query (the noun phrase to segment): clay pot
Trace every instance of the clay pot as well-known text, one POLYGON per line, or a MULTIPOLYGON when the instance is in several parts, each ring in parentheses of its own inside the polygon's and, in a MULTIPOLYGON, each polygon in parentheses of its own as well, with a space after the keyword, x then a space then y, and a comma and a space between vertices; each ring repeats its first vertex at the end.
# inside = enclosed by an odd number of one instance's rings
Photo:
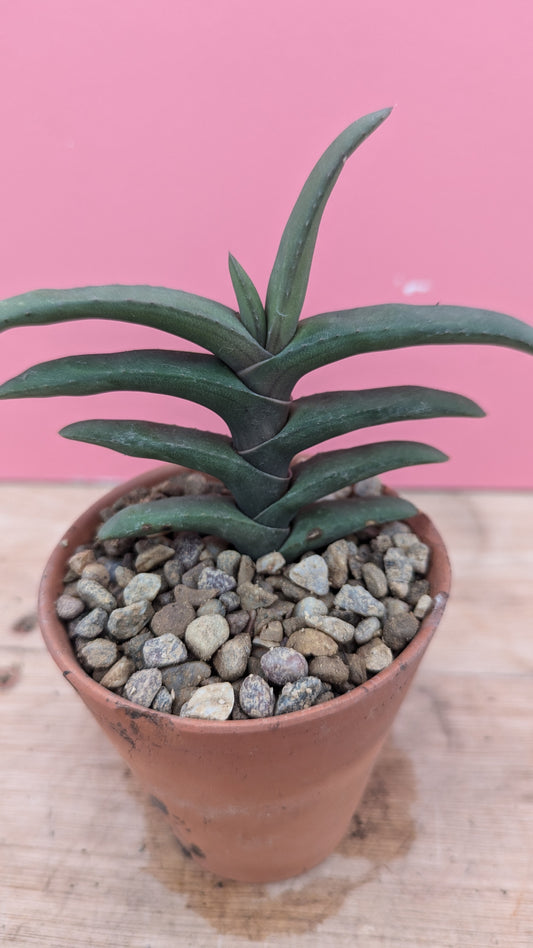
POLYGON ((378 753, 444 610, 450 583, 450 566, 443 543, 433 524, 422 514, 412 519, 413 530, 432 548, 432 564, 429 578, 436 605, 408 646, 389 667, 353 691, 315 708, 267 719, 219 722, 186 719, 137 706, 97 684, 78 664, 65 629, 56 616, 54 602, 60 594, 67 561, 77 546, 90 541, 100 520, 98 512, 128 490, 141 485, 152 486, 178 470, 165 465, 106 494, 71 526, 50 557, 41 582, 39 612, 42 633, 51 655, 145 789, 159 801, 184 849, 203 867, 223 877, 254 883, 284 879, 304 872, 328 856, 340 842, 359 803, 378 753))

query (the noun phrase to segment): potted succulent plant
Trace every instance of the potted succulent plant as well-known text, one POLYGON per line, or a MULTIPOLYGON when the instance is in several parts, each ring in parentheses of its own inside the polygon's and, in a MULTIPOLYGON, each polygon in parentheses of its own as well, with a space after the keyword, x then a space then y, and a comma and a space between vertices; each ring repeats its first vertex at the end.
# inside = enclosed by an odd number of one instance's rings
POLYGON ((284 878, 309 868, 332 850, 345 831, 394 716, 443 611, 449 585, 449 564, 435 527, 409 503, 388 490, 352 488, 396 467, 446 461, 438 449, 410 441, 377 442, 296 459, 297 455, 335 435, 394 421, 443 416, 482 417, 480 407, 461 395, 411 385, 291 397, 296 382, 310 370, 354 354, 423 344, 487 343, 533 352, 533 328, 507 315, 455 306, 382 305, 316 315, 299 322, 319 225, 326 202, 347 158, 387 118, 388 109, 354 121, 329 147, 310 174, 288 220, 269 281, 265 305, 243 267, 231 256, 228 263, 239 311, 192 294, 159 287, 117 286, 35 291, 0 302, 0 329, 90 318, 121 320, 150 326, 197 343, 211 354, 180 352, 173 348, 69 357, 36 365, 0 386, 0 398, 88 395, 111 390, 139 390, 189 398, 219 413, 232 436, 132 420, 92 420, 69 425, 61 435, 170 464, 113 491, 74 524, 54 552, 43 577, 40 601, 41 625, 52 656, 138 776, 159 799, 186 851, 213 872, 248 881, 284 878), (432 551, 426 580, 417 575, 416 557, 432 551), (373 666, 369 655, 378 647, 390 656, 373 666), (410 562, 407 577, 394 572, 410 562), (354 589, 366 604, 354 605, 354 589))

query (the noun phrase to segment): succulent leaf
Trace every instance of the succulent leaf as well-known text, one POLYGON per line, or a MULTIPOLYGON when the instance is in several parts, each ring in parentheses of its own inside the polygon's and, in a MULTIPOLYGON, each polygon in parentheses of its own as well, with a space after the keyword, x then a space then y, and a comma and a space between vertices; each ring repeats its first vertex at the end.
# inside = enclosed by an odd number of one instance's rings
POLYGON ((275 526, 282 526, 290 521, 301 508, 343 487, 390 470, 422 464, 444 462, 449 458, 436 448, 418 442, 404 441, 390 441, 321 453, 307 460, 294 465, 292 482, 289 491, 257 517, 260 522, 275 526))
POLYGON ((270 352, 279 353, 294 336, 305 297, 318 230, 327 201, 347 159, 356 149, 391 113, 389 108, 362 117, 345 129, 331 144, 315 166, 307 179, 292 211, 282 236, 268 286, 266 301, 267 322, 268 326, 267 347, 270 352))
POLYGON ((238 510, 230 499, 209 494, 200 498, 193 496, 173 497, 129 506, 118 511, 99 528, 98 535, 100 539, 134 536, 143 536, 164 531, 190 529, 206 534, 215 534, 233 544, 240 551, 255 558, 278 548, 287 537, 288 529, 278 529, 257 523, 238 510))
POLYGON ((383 495, 376 498, 352 498, 319 502, 306 508, 294 519, 290 534, 279 549, 287 561, 291 561, 309 550, 318 549, 334 541, 373 523, 382 523, 392 520, 409 518, 417 513, 417 508, 408 501, 393 495, 383 495))
POLYGON ((311 446, 330 438, 360 429, 393 422, 440 417, 482 417, 485 412, 470 399, 457 394, 419 386, 392 386, 390 387, 355 391, 329 392, 303 397, 295 401, 289 419, 284 427, 269 441, 243 453, 244 457, 255 466, 278 476, 284 476, 293 457, 311 446))
POLYGON ((0 301, 0 331, 14 327, 43 325, 81 319, 108 319, 128 322, 155 328, 192 341, 212 352, 235 371, 239 371, 270 356, 243 325, 234 311, 218 302, 186 292, 159 287, 112 285, 54 290, 50 289, 33 291, 0 301))
POLYGON ((63 395, 87 395, 110 391, 142 391, 180 397, 195 401, 216 412, 226 421, 232 433, 235 448, 239 450, 261 443, 277 431, 288 415, 288 406, 276 400, 257 395, 248 389, 228 367, 212 356, 196 353, 184 353, 167 350, 134 350, 124 352, 87 355, 62 358, 34 366, 0 386, 0 398, 45 397, 63 395))
POLYGON ((264 308, 258 293, 249 276, 233 255, 229 254, 229 267, 232 283, 239 307, 241 321, 251 335, 258 341, 261 346, 265 346, 266 336, 266 317, 264 308))
POLYGON ((518 319, 495 311, 443 305, 386 304, 315 315, 302 321, 293 338, 282 352, 267 361, 239 373, 244 382, 256 391, 266 395, 275 392, 277 398, 287 399, 296 383, 305 374, 319 367, 356 354, 388 350, 410 346, 453 344, 481 344, 502 346, 533 354, 533 327, 518 319))
POLYGON ((220 479, 232 493, 239 509, 252 518, 263 509, 266 504, 279 498, 287 488, 287 481, 273 476, 252 467, 232 448, 230 439, 222 435, 166 424, 129 420, 102 420, 98 419, 74 423, 63 428, 59 433, 66 438, 103 446, 130 456, 156 459, 195 468, 220 479))

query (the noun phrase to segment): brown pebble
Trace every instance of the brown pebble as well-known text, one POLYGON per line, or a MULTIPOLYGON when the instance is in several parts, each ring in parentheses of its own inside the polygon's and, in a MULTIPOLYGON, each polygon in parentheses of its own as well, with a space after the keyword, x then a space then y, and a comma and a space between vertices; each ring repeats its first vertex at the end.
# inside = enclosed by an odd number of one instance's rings
POLYGON ((287 640, 287 647, 294 649, 306 656, 318 656, 322 655, 331 656, 338 652, 338 643, 333 640, 329 635, 318 630, 309 628, 305 628, 292 633, 287 640))

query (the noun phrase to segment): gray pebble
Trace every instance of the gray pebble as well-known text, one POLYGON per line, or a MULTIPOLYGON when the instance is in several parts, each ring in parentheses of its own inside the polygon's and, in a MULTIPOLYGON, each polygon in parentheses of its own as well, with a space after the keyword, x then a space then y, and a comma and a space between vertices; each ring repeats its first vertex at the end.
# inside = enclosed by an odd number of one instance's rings
POLYGON ((144 600, 153 601, 160 592, 162 583, 161 576, 155 573, 137 573, 123 590, 123 599, 125 605, 131 605, 132 603, 144 600))
POLYGON ((324 559, 328 568, 328 577, 330 586, 335 589, 339 589, 347 582, 349 570, 348 563, 349 548, 346 540, 341 539, 334 542, 328 546, 324 554, 324 559))
POLYGON ((113 665, 117 659, 118 655, 117 645, 106 638, 97 638, 89 641, 80 648, 80 655, 87 665, 94 669, 106 669, 113 665))
POLYGON ((259 558, 256 562, 256 572, 262 574, 267 574, 271 575, 279 573, 286 563, 284 556, 280 553, 276 551, 265 555, 259 558))
POLYGON ((423 619, 429 612, 433 605, 433 601, 430 595, 426 594, 423 594, 418 601, 413 609, 413 613, 417 619, 423 619))
POLYGON ((244 632, 229 639, 221 645, 214 656, 213 663, 215 670, 223 681, 233 682, 245 675, 249 658, 251 653, 251 637, 244 632))
POLYGON ((201 573, 198 579, 198 589, 214 589, 219 593, 229 592, 235 589, 236 585, 236 579, 222 570, 210 567, 206 567, 201 573))
POLYGON ((383 641, 395 652, 401 651, 405 646, 414 636, 418 630, 419 623, 413 613, 409 612, 404 614, 399 615, 386 619, 383 625, 382 636, 383 641))
POLYGON ((254 719, 272 716, 274 709, 275 699, 273 690, 263 678, 254 674, 250 674, 242 682, 239 692, 239 703, 242 710, 247 716, 254 719))
POLYGON ((383 616, 385 612, 385 608, 382 602, 378 600, 361 585, 353 586, 347 584, 343 586, 335 598, 335 608, 352 612, 362 616, 375 616, 379 617, 383 616))
POLYGON ((375 674, 388 666, 393 660, 393 654, 390 648, 379 638, 375 638, 368 643, 359 648, 357 654, 363 659, 367 671, 372 674, 375 674))
POLYGON ((196 657, 205 661, 209 660, 214 653, 229 637, 230 632, 227 620, 223 616, 214 615, 212 616, 204 616, 194 619, 187 628, 185 634, 185 641, 187 646, 196 657))
POLYGON ((228 549, 220 552, 217 557, 216 563, 217 569, 221 570, 233 577, 237 578, 241 558, 241 554, 237 551, 233 549, 228 549))
POLYGON ((162 678, 161 671, 156 668, 138 670, 132 674, 124 686, 124 696, 133 702, 147 708, 151 705, 162 685, 162 678))
POLYGON ((103 586, 93 580, 81 578, 77 584, 77 590, 80 597, 90 609, 101 608, 107 612, 111 612, 116 608, 117 604, 116 598, 103 586))
POLYGON ((226 612, 224 605, 219 599, 215 598, 207 601, 198 608, 196 613, 198 617, 209 615, 218 615, 225 616, 226 612))
POLYGON ((174 552, 173 548, 162 544, 158 544, 144 550, 138 555, 135 561, 135 568, 138 573, 148 572, 162 565, 167 561, 174 557, 174 552))
POLYGON ((185 689, 195 689, 203 681, 207 679, 211 676, 211 668, 209 664, 199 661, 192 661, 182 665, 162 669, 163 683, 168 690, 173 692, 178 696, 185 689))
POLYGON ((135 666, 132 660, 126 656, 122 656, 108 669, 103 677, 100 681, 101 685, 112 690, 123 687, 131 675, 135 670, 135 666))
POLYGON ((388 587, 387 578, 384 572, 375 563, 369 562, 362 565, 362 573, 365 584, 369 592, 376 598, 383 598, 389 593, 388 587))
POLYGON ((240 599, 237 593, 233 591, 228 591, 230 592, 221 593, 218 600, 224 607, 227 613, 233 612, 239 609, 241 604, 240 599))
POLYGON ((241 605, 242 609, 247 611, 258 608, 262 606, 270 606, 276 601, 277 597, 274 593, 267 590, 257 584, 249 582, 241 583, 237 588, 237 592, 240 598, 241 605))
POLYGON ((331 616, 325 616, 315 615, 308 618, 308 625, 325 633, 339 643, 344 645, 348 644, 354 640, 355 633, 355 629, 354 625, 342 619, 331 616))
POLYGON ((223 683, 209 684, 197 689, 190 698, 181 708, 180 713, 181 717, 223 721, 230 717, 235 700, 235 696, 232 686, 228 681, 223 683))
POLYGON ((261 669, 266 679, 272 684, 283 685, 295 681, 299 678, 307 676, 308 672, 308 664, 304 655, 294 649, 285 647, 274 647, 263 655, 260 660, 261 669))
POLYGON ((155 613, 151 603, 147 601, 133 602, 131 605, 116 609, 110 613, 108 624, 108 631, 114 638, 120 641, 131 638, 140 632, 150 621, 155 613))
POLYGON ((289 568, 288 573, 288 577, 292 582, 317 595, 325 595, 329 590, 328 567, 323 557, 316 554, 311 554, 289 568))
POLYGON ((227 615, 226 620, 229 626, 231 636, 236 635, 245 630, 250 622, 250 613, 240 610, 231 613, 227 615))
POLYGON ((413 567, 411 563, 404 552, 396 547, 391 547, 384 555, 384 568, 391 594, 400 598, 407 596, 409 589, 409 584, 413 577, 413 567))
POLYGON ((169 691, 163 686, 162 686, 153 700, 151 705, 152 709, 162 712, 170 713, 172 709, 173 699, 169 691))
POLYGON ((307 596, 296 603, 294 607, 293 616, 298 617, 306 618, 317 615, 327 615, 328 611, 326 603, 322 600, 315 597, 307 596))
POLYGON ((338 654, 334 656, 319 656, 312 659, 309 666, 309 674, 320 679, 322 681, 338 687, 349 680, 349 668, 338 654))
POLYGON ((187 660, 187 651, 181 639, 170 633, 166 633, 158 637, 146 641, 143 647, 143 659, 146 667, 163 667, 180 664, 187 660))
POLYGON ((68 621, 77 618, 84 611, 85 607, 84 602, 78 597, 63 594, 56 600, 56 611, 59 618, 63 620, 68 621))
POLYGON ((275 711, 276 715, 302 710, 311 707, 322 692, 322 682, 317 678, 313 676, 302 678, 295 682, 286 684, 283 688, 277 701, 275 711))
POLYGON ((369 617, 360 621, 355 628, 355 641, 358 646, 365 644, 380 633, 381 625, 380 620, 376 617, 369 617))
POLYGON ((74 631, 75 635, 85 639, 94 639, 100 636, 104 631, 108 618, 108 613, 103 609, 97 608, 92 610, 84 616, 76 623, 74 631))

